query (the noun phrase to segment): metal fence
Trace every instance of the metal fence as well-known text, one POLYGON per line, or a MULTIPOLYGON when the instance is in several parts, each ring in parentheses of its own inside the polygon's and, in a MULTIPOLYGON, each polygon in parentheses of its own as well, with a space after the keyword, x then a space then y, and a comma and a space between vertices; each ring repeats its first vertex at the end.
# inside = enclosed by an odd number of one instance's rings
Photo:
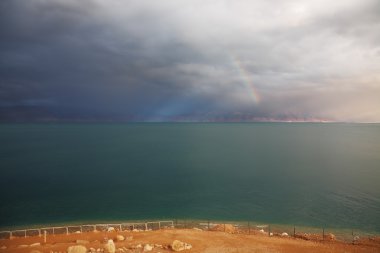
POLYGON ((137 231, 142 231, 157 230, 163 228, 174 228, 174 221, 151 221, 149 222, 120 223, 108 224, 90 224, 78 225, 60 226, 48 227, 25 229, 21 229, 9 231, 0 231, 0 239, 11 239, 15 237, 20 237, 41 236, 45 234, 50 235, 67 234, 88 232, 97 231, 137 231))
POLYGON ((209 231, 218 231, 231 233, 248 234, 260 234, 270 236, 292 237, 307 240, 319 241, 336 240, 355 243, 359 239, 375 237, 376 233, 369 233, 357 230, 343 229, 319 228, 271 224, 263 224, 248 221, 244 222, 228 222, 222 221, 175 219, 177 220, 160 221, 138 222, 99 224, 90 224, 48 227, 25 229, 6 231, 0 231, 0 239, 10 239, 17 237, 44 236, 44 234, 51 235, 79 233, 95 231, 144 231, 157 230, 165 228, 192 229, 199 229, 209 231))
POLYGON ((331 241, 336 240, 346 242, 354 243, 360 239, 368 238, 369 239, 379 235, 375 232, 367 232, 359 230, 349 229, 320 228, 312 227, 297 226, 274 224, 264 224, 256 222, 246 221, 232 222, 205 220, 207 221, 183 220, 174 220, 174 228, 184 228, 188 229, 192 228, 204 230, 228 232, 228 233, 251 234, 258 234, 277 237, 289 237, 298 238, 306 240, 319 241, 331 241))

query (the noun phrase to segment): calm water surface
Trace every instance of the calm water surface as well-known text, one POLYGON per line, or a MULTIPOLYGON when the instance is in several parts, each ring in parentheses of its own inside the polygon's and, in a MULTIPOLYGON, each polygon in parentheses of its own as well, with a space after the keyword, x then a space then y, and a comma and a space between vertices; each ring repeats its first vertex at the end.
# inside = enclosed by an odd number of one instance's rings
POLYGON ((86 124, 0 125, 0 226, 25 225, 55 222, 72 222, 86 220, 116 220, 181 218, 235 220, 246 220, 310 226, 327 226, 339 228, 357 228, 380 232, 380 124, 243 123, 239 124, 164 123, 130 124, 86 124))

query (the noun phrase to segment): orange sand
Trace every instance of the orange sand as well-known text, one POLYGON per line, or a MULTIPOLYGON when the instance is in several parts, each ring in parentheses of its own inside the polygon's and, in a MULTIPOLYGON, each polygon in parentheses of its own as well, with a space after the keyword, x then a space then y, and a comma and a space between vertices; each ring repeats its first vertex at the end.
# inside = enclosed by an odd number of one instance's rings
MULTIPOLYGON (((361 240, 354 245, 336 241, 327 241, 323 242, 309 241, 301 239, 276 237, 269 237, 263 234, 233 234, 220 231, 202 231, 191 229, 163 229, 165 230, 140 232, 90 232, 81 234, 59 235, 48 235, 46 245, 43 241, 43 237, 16 238, 12 239, 0 240, 0 247, 6 246, 6 249, 0 249, 0 253, 28 253, 34 250, 38 250, 43 253, 58 252, 66 252, 68 246, 77 245, 75 241, 79 239, 90 241, 85 245, 88 250, 91 246, 96 249, 103 247, 103 242, 107 239, 114 239, 117 248, 126 247, 128 249, 139 244, 159 244, 165 246, 170 245, 175 239, 191 244, 194 248, 181 252, 217 252, 224 253, 267 252, 271 253, 286 252, 292 253, 317 252, 327 252, 331 253, 340 252, 352 253, 373 252, 380 253, 380 238, 361 240), (116 236, 120 234, 126 237, 133 236, 131 241, 116 242, 116 236), (40 241, 41 246, 21 248, 18 248, 19 245, 29 245, 40 241)), ((154 248, 152 252, 173 252, 169 249, 154 248)), ((143 252, 142 249, 131 250, 125 252, 143 252)))

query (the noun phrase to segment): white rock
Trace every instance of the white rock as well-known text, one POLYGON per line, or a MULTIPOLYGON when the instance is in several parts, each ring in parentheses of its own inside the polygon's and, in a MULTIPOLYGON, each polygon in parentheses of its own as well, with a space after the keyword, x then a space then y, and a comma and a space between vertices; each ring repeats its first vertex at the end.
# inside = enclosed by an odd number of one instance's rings
POLYGON ((193 230, 202 231, 204 231, 202 229, 194 227, 193 230))
POLYGON ((286 237, 290 236, 287 234, 289 233, 284 232, 281 234, 281 236, 286 237))
POLYGON ((116 249, 115 245, 113 241, 114 240, 108 240, 108 241, 105 246, 105 248, 104 246, 106 252, 109 253, 115 253, 116 249))
POLYGON ((142 248, 142 246, 143 245, 140 244, 136 245, 136 248, 142 248))
POLYGON ((92 253, 95 253, 96 251, 96 249, 95 248, 91 248, 88 250, 92 253))
POLYGON ((327 238, 332 241, 335 241, 336 240, 336 236, 334 234, 330 233, 327 235, 327 238))
POLYGON ((115 231, 115 228, 113 227, 109 227, 107 230, 107 232, 111 232, 115 231))
POLYGON ((160 244, 154 244, 154 247, 158 248, 162 248, 164 247, 160 244))
POLYGON ((268 235, 273 236, 273 233, 272 232, 268 235))
POLYGON ((77 231, 74 233, 79 234, 81 233, 81 231, 77 231))
POLYGON ((125 240, 130 241, 133 239, 133 236, 127 236, 125 239, 125 240))
POLYGON ((264 233, 266 232, 262 229, 260 229, 259 232, 264 233))
POLYGON ((144 250, 144 252, 148 251, 152 251, 153 250, 153 246, 149 244, 145 244, 143 252, 144 250))
POLYGON ((30 247, 34 247, 41 246, 41 243, 37 242, 37 243, 30 244, 30 247))
POLYGON ((67 252, 70 253, 86 253, 87 251, 86 247, 85 247, 81 245, 75 245, 77 246, 72 246, 68 247, 67 252))
POLYGON ((171 245, 172 250, 175 251, 180 251, 190 249, 192 248, 192 245, 182 242, 178 240, 174 240, 171 245))
POLYGON ((117 241, 124 241, 125 239, 126 238, 122 235, 117 235, 117 241))

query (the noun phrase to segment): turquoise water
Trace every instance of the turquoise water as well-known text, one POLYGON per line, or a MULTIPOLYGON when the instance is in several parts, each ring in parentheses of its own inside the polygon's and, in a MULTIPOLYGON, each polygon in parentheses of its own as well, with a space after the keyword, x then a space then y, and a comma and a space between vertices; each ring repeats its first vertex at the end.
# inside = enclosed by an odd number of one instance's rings
POLYGON ((0 125, 0 201, 0 227, 10 226, 82 221, 87 220, 128 220, 177 218, 227 220, 246 220, 282 224, 293 224, 307 226, 326 226, 338 228, 354 228, 380 232, 380 124, 252 123, 135 123, 131 124, 90 124, 0 125))

